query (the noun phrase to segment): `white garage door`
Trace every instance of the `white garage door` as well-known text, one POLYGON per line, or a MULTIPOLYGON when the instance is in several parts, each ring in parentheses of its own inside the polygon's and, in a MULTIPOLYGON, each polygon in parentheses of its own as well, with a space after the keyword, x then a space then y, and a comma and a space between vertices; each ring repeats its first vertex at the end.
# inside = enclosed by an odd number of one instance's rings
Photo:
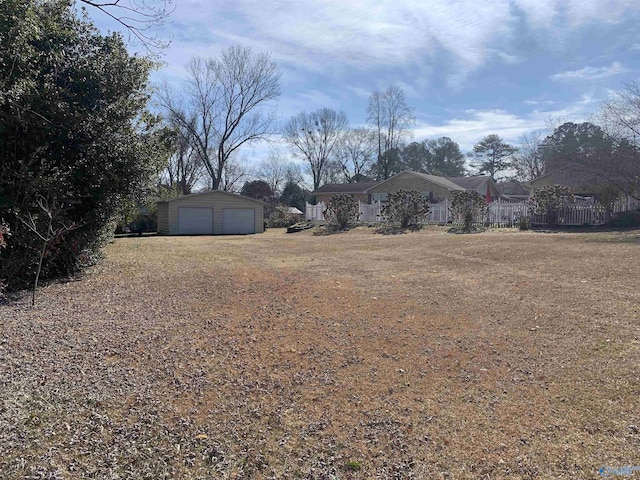
POLYGON ((254 209, 223 209, 223 227, 222 229, 224 234, 250 234, 255 233, 255 213, 254 209))
POLYGON ((213 208, 189 207, 180 207, 178 210, 178 233, 181 234, 191 235, 200 234, 213 234, 213 208))

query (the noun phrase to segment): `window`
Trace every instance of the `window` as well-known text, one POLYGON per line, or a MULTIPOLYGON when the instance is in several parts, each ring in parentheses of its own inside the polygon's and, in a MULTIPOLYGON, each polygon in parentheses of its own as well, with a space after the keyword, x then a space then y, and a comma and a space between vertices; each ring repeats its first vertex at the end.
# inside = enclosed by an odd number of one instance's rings
POLYGON ((387 201, 388 197, 388 194, 386 193, 373 193, 373 201, 375 202, 379 202, 383 203, 387 201))
POLYGON ((433 202, 433 192, 427 191, 420 192, 422 193, 420 194, 430 202, 433 202))

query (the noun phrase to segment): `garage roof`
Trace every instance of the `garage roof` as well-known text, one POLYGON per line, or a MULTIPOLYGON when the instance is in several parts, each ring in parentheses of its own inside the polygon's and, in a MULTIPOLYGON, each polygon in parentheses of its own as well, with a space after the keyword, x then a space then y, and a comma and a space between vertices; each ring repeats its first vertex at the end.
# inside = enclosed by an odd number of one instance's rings
POLYGON ((237 194, 225 191, 219 190, 213 190, 209 191, 203 192, 177 197, 172 199, 156 202, 159 203, 167 203, 181 200, 198 196, 207 195, 223 195, 230 196, 253 202, 260 204, 265 204, 265 202, 255 199, 237 194))

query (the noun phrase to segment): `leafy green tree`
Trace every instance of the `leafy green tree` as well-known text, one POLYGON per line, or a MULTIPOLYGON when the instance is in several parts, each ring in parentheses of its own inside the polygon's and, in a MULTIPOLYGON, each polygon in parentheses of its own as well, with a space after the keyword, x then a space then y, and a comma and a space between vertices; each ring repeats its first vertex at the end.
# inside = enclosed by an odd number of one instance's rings
POLYGON ((147 79, 154 64, 147 59, 129 55, 119 34, 101 35, 86 18, 78 18, 71 3, 65 0, 38 2, 27 0, 11 0, 4 3, 0 11, 0 160, 0 217, 7 221, 12 232, 6 248, 0 254, 0 277, 7 279, 10 288, 23 288, 35 278, 40 251, 35 246, 41 243, 36 234, 17 220, 16 212, 24 218, 41 213, 37 198, 47 198, 59 206, 59 221, 78 228, 60 235, 45 256, 42 267, 42 278, 74 273, 79 266, 95 257, 123 200, 137 196, 158 172, 164 155, 157 129, 157 119, 147 112, 147 79))
POLYGON ((403 228, 407 228, 409 225, 416 224, 429 212, 429 204, 428 199, 423 196, 418 191, 401 189, 388 195, 387 201, 381 212, 389 223, 397 223, 403 228))
POLYGON ((456 142, 447 137, 442 137, 434 140, 428 139, 422 142, 413 142, 404 147, 400 151, 400 158, 401 166, 399 170, 404 170, 408 169, 413 171, 427 173, 435 175, 452 177, 465 175, 465 158, 456 142))
POLYGON ((426 141, 424 142, 412 142, 401 149, 400 154, 402 166, 401 165, 401 170, 411 170, 416 172, 431 173, 427 168, 430 162, 430 153, 425 145, 426 141))
POLYGON ((464 176, 466 174, 465 163, 465 158, 457 142, 448 137, 442 137, 434 140, 426 140, 424 143, 429 154, 426 169, 430 174, 448 177, 464 176))
POLYGON ((568 202, 571 202, 573 198, 568 187, 564 185, 547 185, 535 191, 530 201, 533 212, 537 215, 545 216, 547 226, 554 226, 558 224, 559 216, 560 212, 568 202))
POLYGON ((484 197, 474 190, 467 190, 451 192, 451 203, 450 210, 453 216, 458 220, 462 220, 464 229, 467 233, 472 230, 474 226, 482 222, 488 211, 488 205, 484 197))
POLYGON ((378 157, 377 161, 373 164, 369 173, 372 176, 378 180, 383 180, 401 172, 406 169, 402 161, 401 153, 401 149, 395 148, 386 151, 378 157))
POLYGON ((306 198, 307 194, 296 182, 290 181, 285 184, 285 185, 279 199, 281 203, 287 206, 292 206, 297 208, 304 213, 305 209, 306 198))
POLYGON ((359 216, 359 205, 357 200, 350 196, 345 194, 336 194, 331 197, 323 214, 329 225, 336 229, 345 229, 357 221, 359 216))
POLYGON ((497 175, 510 168, 512 164, 511 160, 517 148, 503 141, 499 135, 491 134, 486 136, 479 142, 474 145, 473 151, 468 154, 471 160, 471 166, 477 170, 479 174, 489 174, 493 180, 496 180, 497 175))
POLYGON ((546 137, 542 145, 542 155, 546 168, 546 173, 559 174, 560 182, 592 190, 602 184, 612 184, 628 195, 640 196, 640 149, 631 139, 621 136, 617 137, 610 135, 599 126, 589 122, 579 123, 567 122, 555 129, 552 134, 546 137))
POLYGON ((256 199, 265 201, 273 199, 274 195, 273 191, 268 183, 262 180, 255 180, 244 183, 240 192, 241 195, 256 199))

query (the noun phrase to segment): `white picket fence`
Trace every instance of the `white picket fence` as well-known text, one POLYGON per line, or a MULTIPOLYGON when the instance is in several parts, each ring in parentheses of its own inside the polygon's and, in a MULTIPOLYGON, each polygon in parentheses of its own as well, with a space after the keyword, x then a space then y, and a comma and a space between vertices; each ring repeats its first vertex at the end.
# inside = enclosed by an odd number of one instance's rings
MULTIPOLYGON (((529 216, 533 224, 546 224, 546 217, 542 215, 536 215, 531 212, 528 202, 521 202, 515 203, 502 200, 498 200, 489 204, 488 214, 483 222, 486 226, 504 227, 515 226, 521 217, 529 216)), ((558 214, 558 225, 601 225, 609 221, 609 214, 603 206, 596 202, 586 201, 582 203, 567 204, 558 214)), ((460 223, 453 220, 450 210, 450 201, 447 199, 442 202, 431 204, 429 212, 422 223, 433 224, 460 223)), ((383 222, 382 207, 380 203, 367 204, 359 202, 359 221, 365 223, 383 222)), ((321 203, 314 205, 306 203, 306 219, 310 221, 324 221, 325 204, 321 203)), ((613 214, 640 208, 640 201, 630 197, 617 201, 613 209, 613 214)))

